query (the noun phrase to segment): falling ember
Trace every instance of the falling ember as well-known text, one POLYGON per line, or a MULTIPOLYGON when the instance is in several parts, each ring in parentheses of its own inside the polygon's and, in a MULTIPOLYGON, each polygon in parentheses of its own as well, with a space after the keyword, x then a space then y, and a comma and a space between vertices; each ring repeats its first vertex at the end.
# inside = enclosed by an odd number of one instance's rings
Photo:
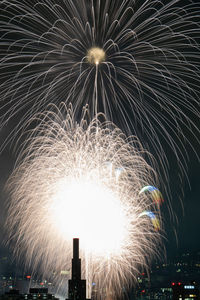
POLYGON ((85 116, 79 124, 74 121, 73 113, 62 108, 56 111, 54 106, 54 112, 49 112, 36 118, 42 121, 31 134, 21 153, 18 165, 9 180, 7 186, 10 191, 11 199, 8 222, 12 239, 18 243, 15 249, 16 253, 25 254, 28 262, 41 269, 46 275, 52 270, 69 270, 71 261, 71 241, 74 236, 81 239, 81 255, 86 278, 92 291, 92 282, 95 282, 96 288, 111 290, 115 294, 121 294, 120 286, 127 284, 137 277, 138 272, 147 267, 152 256, 157 255, 160 242, 160 233, 156 231, 150 218, 143 216, 142 212, 151 210, 161 225, 159 208, 146 193, 139 194, 143 186, 157 183, 155 172, 147 163, 143 156, 151 158, 135 137, 128 138, 115 126, 111 122, 100 123, 97 117, 88 123, 85 116), (63 115, 67 115, 64 119, 63 115))

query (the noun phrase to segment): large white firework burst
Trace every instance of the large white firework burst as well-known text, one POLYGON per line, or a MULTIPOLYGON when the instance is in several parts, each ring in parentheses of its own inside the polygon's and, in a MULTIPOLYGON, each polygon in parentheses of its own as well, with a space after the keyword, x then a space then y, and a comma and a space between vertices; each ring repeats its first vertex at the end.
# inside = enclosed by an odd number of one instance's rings
POLYGON ((21 160, 7 183, 12 198, 9 210, 8 224, 11 240, 15 241, 14 250, 29 262, 38 270, 38 266, 44 276, 55 274, 60 274, 60 270, 70 270, 72 251, 72 237, 80 237, 81 255, 84 262, 83 270, 89 285, 88 292, 91 293, 91 283, 95 282, 100 295, 105 289, 114 295, 122 293, 122 287, 130 283, 142 269, 147 268, 152 256, 159 255, 160 233, 156 229, 152 220, 145 212, 151 211, 161 225, 159 205, 153 201, 148 193, 139 193, 142 187, 148 184, 157 184, 157 176, 152 167, 147 164, 145 158, 150 155, 144 150, 136 138, 126 138, 119 129, 111 123, 102 123, 96 118, 88 123, 86 114, 79 125, 74 120, 73 113, 68 111, 63 119, 63 111, 56 110, 36 117, 42 121, 30 134, 30 140, 26 141, 24 149, 21 153, 21 160))
POLYGON ((200 80, 199 73, 200 54, 198 40, 200 32, 199 23, 199 5, 192 1, 174 0, 125 0, 121 1, 109 0, 5 0, 0 2, 0 31, 1 35, 0 44, 1 99, 2 125, 21 111, 19 127, 23 126, 24 120, 30 118, 33 113, 44 111, 49 103, 72 102, 76 117, 78 117, 83 106, 89 104, 90 114, 94 116, 98 112, 104 112, 107 118, 117 124, 123 125, 123 130, 129 130, 141 140, 145 139, 147 144, 153 147, 155 152, 160 159, 160 165, 167 163, 163 144, 168 144, 175 156, 181 169, 186 166, 186 156, 184 150, 186 137, 185 131, 190 134, 189 143, 194 139, 198 132, 194 118, 199 115, 198 93, 200 80))

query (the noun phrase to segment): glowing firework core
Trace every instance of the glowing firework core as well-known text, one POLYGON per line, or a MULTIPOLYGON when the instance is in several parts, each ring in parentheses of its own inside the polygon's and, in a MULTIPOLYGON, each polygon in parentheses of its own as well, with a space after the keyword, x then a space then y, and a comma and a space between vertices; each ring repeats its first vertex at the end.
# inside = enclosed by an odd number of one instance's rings
MULTIPOLYGON (((71 257, 71 239, 77 237, 81 239, 81 248, 86 278, 91 286, 94 281, 101 289, 120 286, 131 278, 136 278, 139 271, 139 266, 145 267, 151 255, 157 251, 160 238, 157 224, 160 220, 159 206, 144 192, 139 193, 145 185, 156 183, 157 179, 155 172, 147 163, 142 155, 148 155, 135 137, 127 139, 119 129, 109 122, 102 123, 96 118, 89 123, 83 118, 79 125, 74 121, 73 112, 64 110, 66 116, 63 120, 63 112, 47 112, 46 118, 41 114, 41 121, 22 152, 22 159, 10 178, 7 185, 10 190, 12 200, 9 209, 8 225, 13 238, 17 242, 16 251, 20 247, 25 252, 28 261, 34 260, 35 266, 40 266, 42 272, 46 275, 53 268, 59 272, 64 268, 68 271, 71 257)), ((117 287, 116 293, 120 291, 117 287)), ((84 111, 84 116, 88 115, 84 111)))
POLYGON ((98 47, 93 47, 88 51, 87 58, 89 63, 91 64, 95 64, 97 65, 104 61, 105 61, 105 54, 104 50, 98 47))
POLYGON ((75 237, 81 237, 82 247, 87 252, 102 255, 108 255, 120 252, 120 249, 123 244, 123 240, 125 237, 126 217, 122 206, 120 203, 120 199, 116 197, 112 191, 104 186, 94 181, 71 179, 66 178, 62 180, 57 184, 56 193, 52 198, 52 204, 50 210, 50 214, 55 223, 65 239, 69 240, 75 237))

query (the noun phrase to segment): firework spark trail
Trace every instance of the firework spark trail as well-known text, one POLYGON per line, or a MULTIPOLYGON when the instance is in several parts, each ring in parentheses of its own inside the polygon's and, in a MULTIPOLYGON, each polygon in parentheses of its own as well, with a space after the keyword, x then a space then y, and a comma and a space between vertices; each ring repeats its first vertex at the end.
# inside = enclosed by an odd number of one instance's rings
POLYGON ((165 140, 171 149, 182 171, 186 168, 185 130, 195 137, 199 131, 197 123, 193 122, 194 117, 199 115, 198 93, 200 80, 199 73, 200 50, 197 41, 200 34, 199 19, 199 6, 188 0, 184 6, 181 0, 160 1, 148 0, 101 1, 65 0, 58 1, 50 0, 5 0, 1 2, 0 28, 1 36, 0 44, 1 50, 0 69, 2 78, 0 87, 3 119, 2 124, 6 123, 22 110, 23 114, 19 127, 23 127, 24 121, 30 118, 33 113, 45 111, 48 103, 58 104, 63 101, 67 104, 72 101, 77 119, 80 114, 80 110, 85 104, 89 104, 90 113, 93 117, 96 112, 104 112, 108 120, 122 125, 124 129, 139 137, 148 140, 147 144, 152 146, 165 170, 167 169, 167 157, 162 145, 165 140))
MULTIPOLYGON (((110 194, 107 189, 115 190, 118 198, 125 204, 125 214, 130 226, 128 233, 132 238, 132 244, 128 244, 125 254, 127 269, 120 255, 117 259, 118 267, 116 274, 114 266, 117 260, 112 261, 112 269, 109 261, 106 268, 114 286, 114 280, 121 280, 123 270, 128 272, 139 264, 146 264, 148 250, 155 250, 153 226, 148 218, 136 218, 138 228, 131 223, 129 216, 141 216, 142 212, 149 213, 151 204, 145 196, 140 199, 137 193, 143 184, 154 184, 153 172, 137 150, 140 146, 136 140, 136 148, 132 147, 116 128, 108 129, 111 124, 97 125, 94 120, 88 127, 82 123, 76 126, 74 120, 80 120, 81 111, 84 104, 88 104, 92 118, 97 112, 104 112, 106 119, 113 121, 140 138, 147 139, 147 144, 154 149, 166 179, 168 163, 163 143, 167 142, 173 153, 182 172, 185 172, 186 158, 185 140, 190 143, 184 135, 185 130, 195 138, 199 131, 192 117, 198 117, 199 109, 198 92, 200 80, 199 75, 199 44, 197 43, 200 32, 199 21, 199 6, 188 0, 188 5, 181 6, 181 0, 160 1, 150 0, 99 1, 67 0, 56 1, 52 0, 5 0, 0 2, 0 64, 1 78, 0 82, 1 98, 0 112, 2 127, 17 116, 21 119, 15 131, 22 130, 36 112, 45 112, 49 103, 72 102, 74 117, 61 124, 61 119, 53 113, 43 117, 48 121, 35 128, 40 135, 33 133, 30 145, 25 152, 24 160, 14 172, 10 184, 13 200, 10 210, 10 216, 14 219, 11 228, 15 232, 15 222, 18 222, 18 244, 26 245, 26 249, 37 266, 40 260, 44 260, 44 266, 53 264, 53 252, 58 270, 62 263, 59 251, 68 245, 67 241, 60 244, 60 250, 50 243, 45 228, 40 227, 36 220, 43 220, 43 224, 47 222, 55 241, 59 242, 53 227, 45 217, 44 212, 54 208, 53 195, 58 186, 62 189, 62 173, 80 179, 85 176, 92 181, 96 175, 101 184, 105 184, 102 178, 108 181, 105 192, 110 194), (115 165, 125 168, 126 172, 119 176, 120 184, 117 184, 115 165), (135 261, 135 265, 129 265, 129 257, 138 253, 144 261, 135 261), (38 258, 36 242, 45 245, 38 258), (79 153, 80 157, 74 157, 67 143, 79 153), (134 245, 135 237, 140 235, 138 242, 134 245), (61 180, 56 187, 54 183, 57 179, 61 180), (48 195, 52 202, 48 208, 48 195), (140 233, 134 232, 135 228, 141 229, 140 233), (138 243, 143 240, 144 248, 138 243), (36 205, 34 209, 33 198, 36 205), (131 202, 133 207, 129 210, 131 202), (150 173, 153 177, 149 179, 150 173)), ((93 194, 98 194, 99 185, 93 194)), ((108 276, 104 285, 109 285, 108 276)), ((71 191, 76 192, 76 185, 71 191)), ((99 267, 99 274, 104 270, 99 267)), ((85 252, 91 253, 91 248, 85 252)))
POLYGON ((86 269, 85 274, 90 284, 94 281, 102 290, 108 288, 118 293, 122 292, 120 287, 137 277, 138 273, 142 268, 146 268, 152 256, 158 255, 159 250, 160 233, 156 232, 149 217, 145 216, 144 211, 154 211, 161 225, 159 208, 146 193, 138 194, 142 187, 149 183, 157 185, 157 177, 153 169, 146 162, 144 158, 149 154, 144 151, 138 140, 134 137, 127 139, 121 131, 112 124, 107 122, 103 124, 96 118, 87 124, 86 113, 80 124, 76 123, 72 112, 68 112, 63 120, 63 109, 56 111, 54 107, 54 112, 40 114, 37 119, 41 119, 41 124, 30 133, 30 139, 26 141, 18 165, 7 183, 12 199, 9 209, 8 225, 11 233, 11 239, 18 243, 14 247, 17 254, 20 248, 20 255, 24 258, 24 253, 28 261, 47 275, 54 269, 57 275, 64 269, 70 270, 72 237, 79 236, 86 269))

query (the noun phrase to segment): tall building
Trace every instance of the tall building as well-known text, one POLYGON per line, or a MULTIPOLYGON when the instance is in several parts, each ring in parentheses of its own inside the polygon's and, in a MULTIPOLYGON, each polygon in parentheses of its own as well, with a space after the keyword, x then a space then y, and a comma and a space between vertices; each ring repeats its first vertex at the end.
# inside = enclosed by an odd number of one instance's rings
POLYGON ((68 300, 89 300, 91 299, 86 299, 86 280, 81 279, 81 260, 79 257, 79 239, 75 238, 74 240, 73 238, 73 249, 72 268, 72 278, 69 282, 68 297, 69 297, 68 300))

